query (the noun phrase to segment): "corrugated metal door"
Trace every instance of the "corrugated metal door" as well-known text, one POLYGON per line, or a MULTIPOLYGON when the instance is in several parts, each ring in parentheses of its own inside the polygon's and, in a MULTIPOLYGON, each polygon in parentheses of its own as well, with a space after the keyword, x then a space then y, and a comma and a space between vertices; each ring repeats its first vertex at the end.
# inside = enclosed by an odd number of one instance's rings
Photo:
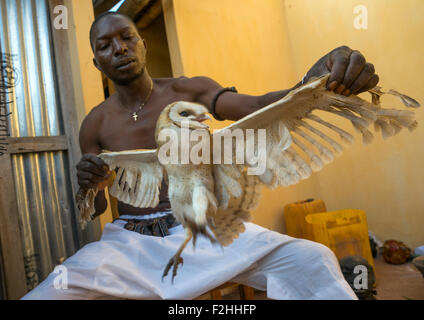
POLYGON ((11 55, 11 62, 16 76, 14 88, 8 96, 9 102, 9 130, 12 143, 8 146, 11 160, 16 193, 16 199, 19 215, 27 288, 32 289, 50 273, 56 265, 60 264, 86 242, 96 240, 99 232, 91 227, 83 238, 77 223, 78 214, 73 202, 73 192, 70 180, 67 141, 62 118, 55 74, 55 64, 51 36, 49 11, 47 1, 43 0, 0 0, 0 34, 2 51, 11 55), (45 143, 45 150, 39 147, 45 143), (31 144, 36 151, 32 153, 31 144), (25 146, 19 149, 17 145, 25 146))

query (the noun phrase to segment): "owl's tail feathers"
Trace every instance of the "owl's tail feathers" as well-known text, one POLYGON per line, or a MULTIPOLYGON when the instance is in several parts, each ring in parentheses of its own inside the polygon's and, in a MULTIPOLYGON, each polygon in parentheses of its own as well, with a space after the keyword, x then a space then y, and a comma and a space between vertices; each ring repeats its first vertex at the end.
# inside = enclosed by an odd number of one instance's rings
POLYGON ((239 235, 245 231, 245 227, 244 222, 249 221, 251 217, 249 212, 241 209, 234 212, 223 212, 220 216, 215 219, 216 223, 215 227, 211 229, 215 236, 217 240, 223 247, 230 245, 233 241, 239 237, 239 235))

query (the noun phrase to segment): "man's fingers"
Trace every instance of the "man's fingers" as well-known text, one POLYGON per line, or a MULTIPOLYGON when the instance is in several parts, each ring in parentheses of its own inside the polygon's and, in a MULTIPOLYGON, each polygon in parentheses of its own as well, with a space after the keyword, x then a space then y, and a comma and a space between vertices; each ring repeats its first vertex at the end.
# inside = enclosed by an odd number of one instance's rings
POLYGON ((105 168, 99 167, 91 162, 86 160, 79 163, 77 168, 78 172, 88 172, 95 175, 103 178, 107 177, 108 172, 108 168, 105 168))
POLYGON ((356 94, 363 88, 367 85, 375 73, 375 69, 373 65, 369 63, 366 63, 365 67, 363 69, 360 74, 354 82, 350 88, 351 93, 356 94))
POLYGON ((105 162, 100 158, 96 155, 92 154, 85 154, 82 159, 87 160, 91 162, 97 166, 101 168, 104 166, 107 166, 105 162))
POLYGON ((108 176, 109 168, 103 160, 99 158, 94 154, 84 154, 77 166, 77 171, 78 183, 81 187, 88 188, 93 188, 97 187, 99 183, 105 180, 108 176))
POLYGON ((76 173, 79 180, 84 181, 82 180, 92 181, 93 183, 97 182, 94 180, 96 180, 100 177, 92 173, 84 171, 80 171, 76 173))
POLYGON ((378 84, 379 80, 379 76, 376 74, 374 74, 366 85, 360 89, 357 93, 365 92, 373 88, 378 84))
POLYGON ((326 67, 331 66, 331 73, 327 85, 327 89, 337 92, 339 90, 343 91, 344 87, 342 83, 345 75, 346 70, 349 64, 350 58, 352 51, 349 47, 342 47, 330 54, 329 58, 329 62, 326 67))
MULTIPOLYGON (((356 94, 369 90, 377 85, 379 78, 375 73, 374 67, 371 63, 367 63, 365 57, 357 50, 353 50, 346 46, 342 46, 335 49, 326 56, 325 64, 321 64, 321 68, 330 71, 330 75, 327 84, 327 89, 336 93, 348 96, 352 94, 356 94)), ((326 70, 321 70, 325 72, 326 70)))
POLYGON ((95 155, 93 154, 85 154, 82 158, 80 162, 77 166, 77 170, 82 170, 89 171, 93 173, 103 177, 107 176, 107 174, 109 170, 109 166, 101 159, 95 155))
POLYGON ((90 172, 82 171, 78 171, 77 174, 78 180, 79 182, 84 181, 88 181, 92 186, 96 186, 101 182, 105 180, 105 178, 97 175, 90 172))
POLYGON ((354 82, 358 77, 364 68, 366 64, 366 60, 364 56, 358 51, 354 50, 351 54, 349 64, 345 73, 344 78, 342 83, 344 87, 344 90, 339 90, 341 91, 337 93, 346 93, 346 95, 350 94, 350 88, 354 82))

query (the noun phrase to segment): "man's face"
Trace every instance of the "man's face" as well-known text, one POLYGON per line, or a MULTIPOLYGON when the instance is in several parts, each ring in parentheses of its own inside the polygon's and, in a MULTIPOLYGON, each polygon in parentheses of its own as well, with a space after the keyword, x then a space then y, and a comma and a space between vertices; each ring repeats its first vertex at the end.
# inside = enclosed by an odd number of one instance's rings
POLYGON ((103 17, 94 27, 92 41, 94 56, 94 62, 97 68, 103 72, 109 78, 114 82, 121 85, 126 85, 143 74, 146 63, 145 57, 146 55, 146 48, 134 24, 126 18, 118 15, 111 15, 103 17))

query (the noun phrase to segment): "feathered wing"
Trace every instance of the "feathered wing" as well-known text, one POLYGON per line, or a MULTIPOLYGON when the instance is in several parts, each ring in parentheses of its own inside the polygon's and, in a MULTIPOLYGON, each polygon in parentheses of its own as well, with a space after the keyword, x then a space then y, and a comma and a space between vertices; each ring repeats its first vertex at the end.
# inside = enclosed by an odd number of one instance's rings
MULTIPOLYGON (((373 133, 368 129, 372 123, 377 131, 381 131, 384 139, 395 135, 405 128, 412 130, 417 126, 413 112, 408 110, 384 109, 380 103, 380 96, 386 93, 397 96, 406 107, 416 108, 420 106, 417 101, 394 90, 383 92, 378 86, 371 91, 372 103, 366 101, 357 96, 346 97, 326 90, 326 85, 329 74, 311 81, 299 88, 292 91, 282 99, 253 113, 225 128, 214 133, 214 139, 218 135, 222 135, 224 129, 233 132, 239 128, 247 135, 247 129, 254 129, 254 146, 257 151, 256 156, 264 153, 266 157, 265 171, 259 175, 249 175, 248 168, 252 169, 252 159, 244 158, 246 165, 214 164, 215 193, 220 208, 214 217, 211 228, 221 245, 229 245, 244 229, 243 222, 250 219, 249 211, 258 205, 261 187, 265 186, 272 188, 293 185, 311 176, 312 172, 320 170, 343 152, 343 144, 352 145, 354 138, 351 133, 320 117, 317 113, 330 113, 349 120, 355 130, 361 133, 365 145, 373 140, 373 133), (258 129, 266 129, 266 145, 258 145, 258 129), (326 132, 333 132, 335 136, 326 132)), ((233 152, 232 163, 236 163, 236 150, 237 144, 233 144, 233 152)))
MULTIPOLYGON (((120 201, 135 207, 145 208, 156 207, 159 203, 159 194, 163 176, 163 168, 157 159, 156 150, 128 150, 130 151, 112 152, 105 152, 98 155, 109 166, 110 170, 117 170, 115 178, 109 187, 109 193, 120 201)), ((94 206, 94 200, 99 189, 93 189, 85 190, 79 189, 77 196, 77 205, 80 211, 80 223, 82 228, 85 227, 86 223, 91 220, 95 211, 94 206)))

